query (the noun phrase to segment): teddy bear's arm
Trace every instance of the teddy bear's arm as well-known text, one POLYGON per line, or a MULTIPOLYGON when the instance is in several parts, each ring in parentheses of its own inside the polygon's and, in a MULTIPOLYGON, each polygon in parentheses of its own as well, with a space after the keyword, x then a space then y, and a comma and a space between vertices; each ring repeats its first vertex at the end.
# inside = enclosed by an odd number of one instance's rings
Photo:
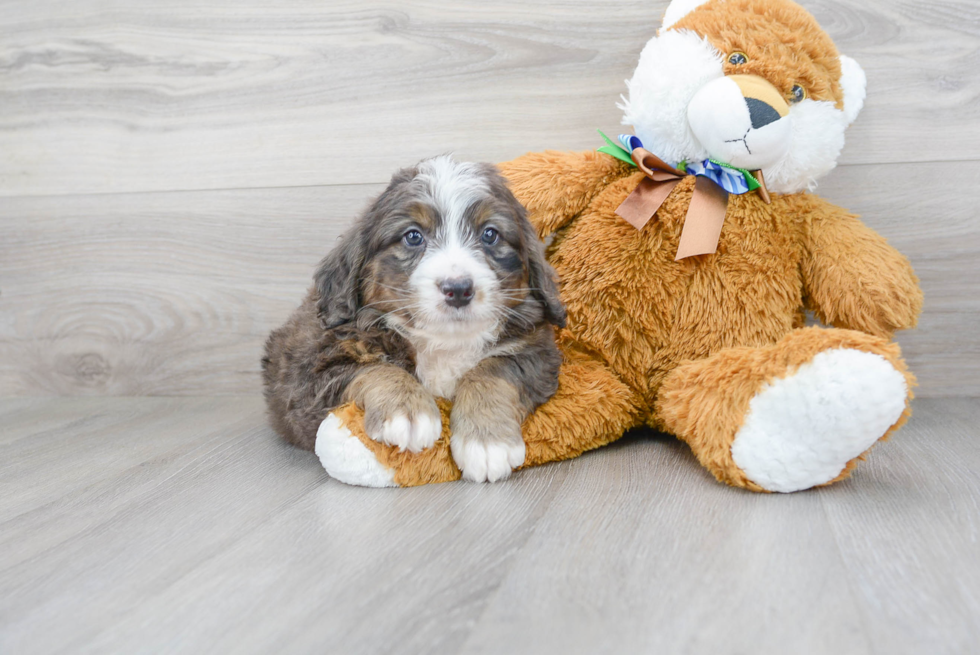
POLYGON ((565 225, 586 208, 596 194, 615 178, 629 172, 628 165, 611 156, 594 151, 576 152, 544 151, 546 152, 529 153, 498 166, 518 200, 527 208, 530 220, 542 239, 565 225))
POLYGON ((865 225, 854 215, 815 196, 802 194, 796 198, 806 206, 797 208, 805 218, 805 241, 802 269, 805 287, 806 305, 825 323, 836 327, 859 330, 874 335, 889 337, 894 331, 914 327, 922 308, 923 296, 916 276, 908 259, 888 244, 883 237, 865 225))

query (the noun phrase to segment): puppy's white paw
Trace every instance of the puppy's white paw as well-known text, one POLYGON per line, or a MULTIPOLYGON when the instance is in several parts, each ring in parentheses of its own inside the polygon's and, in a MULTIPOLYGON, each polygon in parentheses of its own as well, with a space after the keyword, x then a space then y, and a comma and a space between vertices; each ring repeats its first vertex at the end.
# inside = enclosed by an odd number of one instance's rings
POLYGON ((512 443, 492 440, 488 441, 462 438, 454 435, 450 442, 451 450, 454 460, 461 470, 463 479, 473 482, 493 482, 508 478, 513 470, 525 463, 526 449, 523 440, 512 443))
POLYGON ((409 418, 406 414, 398 413, 383 422, 374 435, 369 432, 369 436, 378 441, 413 453, 417 453, 434 445, 441 434, 441 416, 421 412, 409 418))

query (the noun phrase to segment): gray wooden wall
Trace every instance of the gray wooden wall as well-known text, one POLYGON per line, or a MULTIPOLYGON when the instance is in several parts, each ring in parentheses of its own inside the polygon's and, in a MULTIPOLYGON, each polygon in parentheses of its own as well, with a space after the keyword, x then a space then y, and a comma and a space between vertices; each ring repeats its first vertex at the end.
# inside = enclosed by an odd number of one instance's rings
MULTIPOLYGON (((396 168, 433 154, 452 151, 464 158, 499 161, 536 149, 589 149, 600 145, 594 128, 616 133, 620 116, 615 104, 642 46, 657 28, 666 0, 423 1, 159 0, 136 2, 34 0, 4 3, 0 16, 0 395, 97 394, 138 395, 252 394, 259 390, 259 358, 264 337, 300 301, 313 267, 345 226, 396 168)), ((980 252, 980 3, 976 0, 803 0, 847 54, 854 56, 868 72, 870 94, 865 112, 851 129, 840 167, 823 183, 821 194, 855 211, 911 257, 926 291, 926 310, 918 329, 899 338, 927 396, 980 395, 980 297, 976 294, 980 252)))

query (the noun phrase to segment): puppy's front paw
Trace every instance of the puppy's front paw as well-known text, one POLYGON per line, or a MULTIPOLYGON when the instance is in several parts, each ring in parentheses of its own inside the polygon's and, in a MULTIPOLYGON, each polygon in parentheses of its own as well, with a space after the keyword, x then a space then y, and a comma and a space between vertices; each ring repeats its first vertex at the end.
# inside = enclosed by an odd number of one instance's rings
POLYGON ((371 433, 371 437, 383 443, 416 453, 434 445, 441 433, 441 419, 437 411, 434 416, 429 414, 423 413, 412 415, 397 413, 382 423, 379 436, 371 433))
POLYGON ((513 470, 522 465, 525 459, 525 445, 523 441, 512 443, 461 439, 454 435, 450 442, 453 459, 461 470, 463 479, 473 482, 494 482, 508 478, 513 470))
POLYGON ((379 398, 367 403, 365 409, 365 430, 371 438, 382 443, 415 453, 419 452, 434 445, 441 435, 442 427, 441 415, 433 397, 419 386, 418 389, 405 390, 396 397, 379 398))
POLYGON ((493 482, 508 478, 513 470, 524 463, 526 451, 519 423, 511 420, 500 420, 492 421, 485 417, 470 416, 465 410, 464 406, 457 405, 453 411, 451 424, 453 432, 450 442, 452 457, 461 470, 463 479, 475 482, 493 482))

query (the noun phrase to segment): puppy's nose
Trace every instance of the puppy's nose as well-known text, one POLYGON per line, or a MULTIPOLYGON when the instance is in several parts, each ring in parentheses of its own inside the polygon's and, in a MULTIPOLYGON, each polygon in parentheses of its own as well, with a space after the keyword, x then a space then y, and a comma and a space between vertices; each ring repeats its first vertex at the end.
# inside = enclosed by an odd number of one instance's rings
POLYGON ((473 280, 469 278, 456 278, 445 280, 440 283, 440 289, 444 295, 446 303, 453 307, 459 308, 464 307, 470 303, 474 294, 474 287, 473 280))
POLYGON ((749 110, 752 127, 757 129, 778 121, 781 117, 775 108, 764 102, 755 98, 746 98, 745 101, 749 110))

